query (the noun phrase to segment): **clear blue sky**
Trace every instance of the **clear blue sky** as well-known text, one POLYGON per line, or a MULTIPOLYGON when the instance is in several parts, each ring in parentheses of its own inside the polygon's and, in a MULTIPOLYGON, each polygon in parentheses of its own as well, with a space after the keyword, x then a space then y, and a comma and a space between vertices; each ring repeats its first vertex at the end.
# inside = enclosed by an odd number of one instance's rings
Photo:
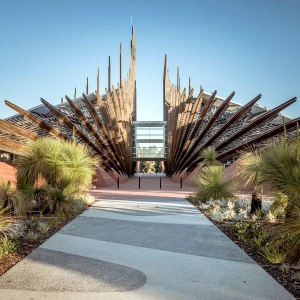
POLYGON ((135 27, 137 51, 137 90, 138 100, 137 120, 162 120, 162 103, 164 54, 168 54, 168 65, 171 80, 176 84, 176 68, 180 67, 181 87, 188 87, 188 77, 191 76, 192 84, 197 95, 201 84, 206 92, 218 91, 218 95, 225 98, 233 91, 237 92, 233 101, 245 104, 261 92, 263 96, 259 104, 272 108, 295 96, 299 97, 298 102, 285 110, 285 114, 294 117, 300 116, 300 0, 258 0, 158 1, 80 1, 76 0, 42 1, 8 1, 0 0, 0 71, 0 119, 14 114, 13 110, 5 106, 4 101, 6 99, 26 109, 40 104, 40 96, 56 105, 65 94, 73 97, 75 86, 79 95, 85 91, 86 77, 90 77, 90 92, 96 89, 97 67, 100 67, 101 93, 107 85, 107 74, 108 56, 111 55, 112 73, 112 84, 116 85, 119 80, 119 42, 123 44, 123 76, 128 69, 130 58, 130 14, 133 13, 133 23, 135 27))

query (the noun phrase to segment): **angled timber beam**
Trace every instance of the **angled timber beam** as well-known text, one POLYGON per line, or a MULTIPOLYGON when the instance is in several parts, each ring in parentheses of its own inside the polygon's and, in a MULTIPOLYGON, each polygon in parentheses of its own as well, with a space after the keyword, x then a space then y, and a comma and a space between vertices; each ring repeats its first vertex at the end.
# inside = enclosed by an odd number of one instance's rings
POLYGON ((179 148, 182 141, 182 135, 184 126, 185 128, 186 123, 187 115, 190 109, 190 103, 192 102, 193 94, 194 89, 192 89, 186 102, 185 108, 183 114, 183 118, 181 118, 181 114, 177 122, 178 123, 177 128, 178 128, 175 132, 175 136, 174 141, 175 139, 175 144, 171 147, 175 147, 175 155, 174 160, 175 162, 179 154, 178 153, 178 148, 179 148))
MULTIPOLYGON (((249 141, 247 141, 247 142, 237 146, 217 156, 216 159, 219 160, 223 159, 241 150, 245 149, 258 143, 268 139, 276 135, 284 132, 283 124, 282 126, 281 124, 270 130, 262 134, 255 137, 249 141)), ((285 124, 287 130, 289 130, 296 129, 297 123, 300 123, 300 118, 299 118, 292 120, 285 124)), ((198 163, 202 161, 202 160, 203 159, 199 158, 191 164, 188 168, 191 169, 195 167, 198 163)))
MULTIPOLYGON (((197 152, 193 154, 190 150, 188 152, 190 155, 188 159, 185 162, 182 168, 183 169, 189 165, 197 156, 199 152, 207 147, 215 140, 227 129, 237 120, 246 114, 252 107, 261 97, 262 95, 260 94, 257 96, 248 103, 240 108, 231 118, 229 118, 225 124, 221 126, 222 127, 210 137, 201 147, 197 152)), ((197 147, 197 143, 196 146, 193 150, 197 147)))
POLYGON ((123 161, 121 157, 121 153, 119 145, 117 142, 117 137, 116 139, 115 133, 112 126, 111 121, 108 114, 104 103, 101 97, 97 91, 95 91, 95 95, 96 95, 98 101, 99 107, 104 117, 106 124, 107 124, 110 135, 112 138, 115 145, 116 153, 117 154, 116 157, 124 169, 125 169, 125 167, 123 161))
POLYGON ((184 162, 188 156, 190 156, 197 146, 198 146, 202 139, 209 130, 218 117, 222 115, 227 109, 229 105, 230 101, 231 101, 235 94, 235 92, 232 92, 229 96, 220 106, 215 113, 210 119, 209 121, 201 132, 200 134, 194 142, 192 146, 188 150, 186 153, 186 154, 181 160, 178 167, 179 169, 183 167, 184 162))
POLYGON ((13 149, 18 151, 25 152, 30 152, 30 148, 26 146, 22 145, 19 144, 14 142, 2 139, 0 139, 0 146, 2 146, 13 149))
POLYGON ((38 138, 38 135, 32 133, 25 130, 14 125, 9 123, 6 121, 0 119, 0 127, 1 127, 12 132, 20 135, 31 140, 38 138))
POLYGON ((116 159, 115 158, 113 154, 107 146, 100 135, 99 135, 91 124, 88 120, 84 114, 76 104, 66 95, 65 97, 68 102, 77 115, 82 121, 89 130, 93 135, 95 138, 103 148, 106 153, 109 157, 110 158, 110 162, 116 170, 120 171, 121 170, 121 166, 119 164, 117 167, 118 162, 114 160, 116 159))
POLYGON ((67 137, 62 133, 56 129, 52 127, 40 119, 34 116, 34 115, 27 111, 10 102, 6 100, 5 99, 5 104, 13 109, 28 119, 35 123, 41 128, 45 129, 50 133, 56 136, 57 137, 62 138, 66 140, 70 139, 67 137))
POLYGON ((282 104, 275 108, 269 111, 268 111, 258 118, 254 120, 249 124, 221 143, 216 147, 216 150, 219 150, 228 145, 232 142, 238 138, 242 136, 250 130, 253 129, 265 121, 271 118, 276 118, 278 115, 278 113, 287 107, 297 101, 297 97, 295 97, 291 99, 282 104))
POLYGON ((192 106, 192 110, 188 121, 187 127, 184 133, 183 137, 181 136, 183 132, 182 133, 182 129, 180 130, 179 137, 181 137, 178 142, 176 146, 176 151, 175 149, 176 157, 176 162, 177 162, 182 153, 181 152, 185 141, 189 132, 192 122, 194 118, 195 113, 197 110, 200 103, 201 106, 203 91, 203 89, 202 88, 197 98, 192 106))
POLYGON ((41 101, 50 111, 57 119, 66 125, 72 130, 74 130, 77 135, 84 141, 97 153, 98 153, 102 160, 102 162, 105 168, 111 169, 111 167, 109 163, 109 159, 107 157, 85 134, 71 121, 61 112, 55 107, 42 98, 41 97, 41 101))
MULTIPOLYGON (((181 158, 185 156, 186 152, 195 136, 203 121, 203 120, 208 112, 210 111, 212 106, 214 102, 215 97, 217 93, 217 91, 216 89, 207 102, 204 106, 203 110, 202 110, 198 119, 193 129, 189 138, 186 143, 185 144, 185 139, 187 138, 188 131, 186 134, 184 137, 185 137, 182 142, 184 146, 182 151, 179 151, 182 149, 180 149, 177 151, 181 153, 176 161, 176 168, 181 158)), ((177 168, 176 169, 176 171, 178 171, 177 168)))

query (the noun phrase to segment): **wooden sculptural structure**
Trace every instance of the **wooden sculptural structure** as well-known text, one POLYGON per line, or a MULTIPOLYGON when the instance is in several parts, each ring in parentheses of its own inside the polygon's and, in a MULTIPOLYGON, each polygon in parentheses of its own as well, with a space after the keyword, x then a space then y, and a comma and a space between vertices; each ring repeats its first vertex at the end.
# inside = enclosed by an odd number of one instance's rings
MULTIPOLYGON (((133 124, 136 119, 136 48, 134 30, 132 25, 131 53, 130 66, 126 78, 122 81, 122 47, 120 43, 120 82, 115 89, 111 84, 111 69, 109 56, 108 75, 108 86, 104 95, 100 95, 100 76, 98 67, 97 90, 93 93, 89 93, 89 81, 87 77, 86 93, 79 98, 75 87, 74 100, 65 95, 66 102, 54 106, 41 97, 42 106, 27 111, 6 100, 5 104, 16 111, 18 115, 0 121, 0 150, 16 154, 20 154, 29 150, 28 141, 41 137, 61 138, 67 140, 73 140, 73 134, 77 143, 85 144, 94 156, 98 156, 105 171, 109 173, 115 171, 120 174, 129 175, 133 173, 133 124)), ((188 91, 180 87, 179 67, 177 77, 177 86, 170 82, 166 54, 165 59, 163 83, 163 101, 164 121, 167 121, 167 160, 164 164, 169 175, 178 174, 185 170, 192 171, 202 161, 198 154, 208 146, 214 147, 218 153, 217 159, 223 161, 237 155, 239 151, 250 145, 261 145, 277 139, 283 134, 283 125, 277 117, 281 111, 296 101, 295 97, 271 110, 263 109, 257 110, 257 102, 262 96, 257 96, 244 106, 231 101, 236 93, 232 92, 226 100, 217 96, 217 91, 210 93, 205 93, 201 85, 199 95, 194 97, 190 77, 188 91)), ((296 126, 300 118, 287 120, 286 125, 288 139, 296 136, 296 126)))
POLYGON ((19 114, 5 120, 0 120, 0 149, 13 153, 18 154, 28 150, 27 143, 39 137, 48 137, 61 138, 72 141, 74 132, 76 142, 85 144, 90 150, 92 154, 99 157, 103 168, 108 172, 114 170, 121 174, 132 174, 132 123, 136 118, 136 48, 134 30, 132 25, 131 56, 129 71, 123 82, 122 77, 122 46, 120 46, 120 84, 118 84, 116 90, 110 83, 110 57, 109 60, 108 72, 109 83, 104 95, 100 96, 100 84, 99 69, 98 67, 97 86, 97 90, 93 93, 89 93, 89 83, 87 78, 86 94, 82 94, 82 97, 77 98, 77 93, 75 88, 75 99, 65 96, 67 102, 56 106, 54 106, 41 97, 43 109, 36 109, 31 111, 27 111, 10 102, 5 99, 5 103, 19 114))
MULTIPOLYGON (((181 93, 179 73, 178 67, 177 86, 174 86, 169 79, 169 73, 167 65, 167 54, 165 60, 163 85, 164 113, 164 120, 167 121, 167 139, 168 143, 167 148, 167 165, 169 174, 179 174, 185 170, 192 171, 202 160, 199 155, 203 149, 210 146, 216 149, 218 153, 217 159, 223 161, 234 156, 239 154, 239 151, 253 145, 260 145, 265 144, 280 138, 284 130, 282 124, 278 118, 279 112, 298 100, 295 97, 291 99, 271 110, 261 110, 257 112, 252 110, 257 101, 261 98, 261 94, 256 97, 245 105, 238 105, 231 101, 236 92, 232 92, 227 99, 216 98, 217 90, 210 94, 204 93, 201 85, 199 96, 193 97, 194 90, 191 87, 191 82, 189 79, 189 91, 188 95, 185 88, 181 93)), ((300 120, 299 118, 286 121, 286 127, 289 138, 295 137, 297 124, 300 120)))

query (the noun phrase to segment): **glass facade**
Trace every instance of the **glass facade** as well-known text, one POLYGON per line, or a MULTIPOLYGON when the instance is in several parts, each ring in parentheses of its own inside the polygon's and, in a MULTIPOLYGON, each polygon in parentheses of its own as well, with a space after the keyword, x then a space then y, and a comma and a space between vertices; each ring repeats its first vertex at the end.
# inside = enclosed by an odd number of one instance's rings
POLYGON ((154 159, 158 160, 160 158, 165 161, 167 156, 166 141, 166 130, 167 122, 163 121, 155 121, 151 122, 143 121, 133 121, 133 159, 135 160, 154 159))

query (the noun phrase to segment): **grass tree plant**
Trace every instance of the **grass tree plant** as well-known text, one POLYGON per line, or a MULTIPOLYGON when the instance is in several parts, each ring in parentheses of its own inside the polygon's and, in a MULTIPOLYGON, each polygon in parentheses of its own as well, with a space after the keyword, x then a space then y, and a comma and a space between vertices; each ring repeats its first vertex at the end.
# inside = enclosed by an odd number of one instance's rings
POLYGON ((0 204, 3 204, 3 207, 10 207, 10 209, 14 211, 17 215, 23 215, 25 214, 25 210, 26 208, 24 203, 22 194, 18 191, 13 189, 10 182, 5 182, 5 181, 0 184, 0 204))
POLYGON ((202 172, 198 175, 195 182, 198 188, 197 197, 200 202, 205 202, 211 199, 217 200, 218 199, 227 199, 234 198, 235 182, 234 180, 226 180, 224 174, 224 170, 223 166, 219 166, 213 165, 215 166, 207 166, 202 168, 202 172))
POLYGON ((21 156, 18 161, 18 181, 24 186, 38 186, 38 178, 40 173, 45 180, 46 183, 54 187, 72 190, 73 189, 84 189, 88 187, 91 182, 96 169, 96 165, 99 164, 99 160, 91 155, 90 151, 83 145, 77 145, 71 141, 66 141, 61 139, 39 138, 29 144, 31 151, 21 156))

